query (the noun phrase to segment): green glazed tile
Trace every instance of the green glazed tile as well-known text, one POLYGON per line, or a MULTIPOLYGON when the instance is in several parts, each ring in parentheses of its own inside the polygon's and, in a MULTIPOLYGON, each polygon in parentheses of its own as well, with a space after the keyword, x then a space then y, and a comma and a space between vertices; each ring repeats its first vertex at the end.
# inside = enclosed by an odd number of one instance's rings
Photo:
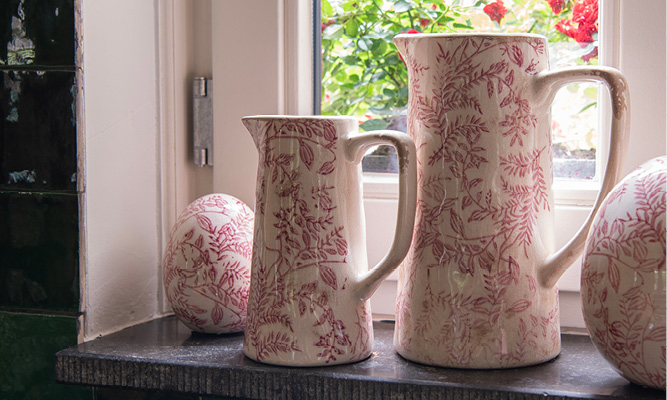
POLYGON ((74 0, 1 0, 0 6, 0 68, 7 66, 74 66, 75 60, 75 43, 74 0))
POLYGON ((78 202, 77 195, 0 192, 0 308, 46 310, 77 312, 79 308, 79 255, 78 202))
POLYGON ((231 400, 230 398, 224 397, 219 397, 201 396, 194 394, 188 394, 159 391, 146 391, 130 389, 112 388, 94 388, 95 400, 231 400))
POLYGON ((129 389, 111 388, 95 388, 95 400, 199 400, 203 398, 193 394, 183 394, 170 392, 156 391, 145 391, 129 389))
POLYGON ((91 389, 58 384, 55 381, 55 353, 60 350, 75 345, 77 341, 77 318, 51 315, 41 315, 0 311, 0 378, 0 396, 3 400, 62 399, 72 400, 93 398, 91 389))

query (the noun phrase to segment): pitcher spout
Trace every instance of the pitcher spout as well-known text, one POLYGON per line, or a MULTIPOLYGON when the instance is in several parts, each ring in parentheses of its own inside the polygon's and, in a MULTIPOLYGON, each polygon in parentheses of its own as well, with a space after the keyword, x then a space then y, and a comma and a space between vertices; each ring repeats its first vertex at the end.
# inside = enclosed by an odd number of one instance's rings
POLYGON ((408 39, 410 35, 408 34, 400 34, 394 37, 393 41, 399 53, 401 58, 406 65, 409 65, 409 60, 407 46, 408 39))
POLYGON ((263 141, 263 134, 264 130, 261 127, 261 122, 260 118, 252 116, 242 117, 242 122, 250 134, 257 149, 259 150, 263 141))

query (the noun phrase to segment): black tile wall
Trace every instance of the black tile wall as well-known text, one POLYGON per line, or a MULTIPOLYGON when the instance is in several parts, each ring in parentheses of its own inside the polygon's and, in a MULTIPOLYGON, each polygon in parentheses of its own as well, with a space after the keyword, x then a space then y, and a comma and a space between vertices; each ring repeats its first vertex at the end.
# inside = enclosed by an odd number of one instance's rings
POLYGON ((0 308, 72 313, 79 311, 78 214, 77 183, 76 91, 74 0, 3 0, 0 4, 0 308))
POLYGON ((0 190, 59 191, 76 192, 76 175, 77 167, 76 150, 75 73, 58 71, 5 71, 0 72, 0 143, 0 190))
POLYGON ((77 312, 79 307, 78 250, 78 202, 77 195, 28 193, 14 192, 0 192, 0 307, 16 309, 24 309, 77 312))
POLYGON ((68 66, 73 67, 75 63, 75 43, 74 4, 73 0, 2 0, 0 7, 0 64, 19 66, 23 65, 44 66, 68 66))
POLYGON ((90 389, 56 384, 54 374, 55 351, 76 344, 79 330, 79 237, 77 180, 76 61, 75 0, 0 0, 0 399, 93 399, 95 393, 90 389))

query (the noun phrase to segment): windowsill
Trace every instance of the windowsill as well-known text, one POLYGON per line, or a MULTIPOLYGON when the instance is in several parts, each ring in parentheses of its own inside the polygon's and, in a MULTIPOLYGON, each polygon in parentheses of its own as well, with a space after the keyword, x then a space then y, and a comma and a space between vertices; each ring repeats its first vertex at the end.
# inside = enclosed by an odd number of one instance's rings
POLYGON ((288 368, 259 364, 244 357, 241 351, 243 334, 217 336, 192 333, 174 317, 170 316, 131 327, 119 332, 56 353, 56 379, 61 383, 92 386, 163 391, 258 399, 286 399, 355 398, 368 399, 403 398, 536 399, 554 396, 564 399, 664 399, 664 392, 640 387, 629 383, 614 372, 608 363, 598 354, 587 336, 563 334, 561 355, 553 361, 532 367, 490 371, 435 368, 409 362, 397 355, 393 348, 393 322, 375 322, 375 351, 369 359, 355 364, 318 368, 288 368))
MULTIPOLYGON (((596 199, 600 189, 600 181, 595 179, 589 180, 581 180, 556 178, 553 184, 554 198, 556 206, 580 206, 589 207, 593 205, 596 199)), ((368 199, 389 199, 396 200, 398 195, 398 178, 397 174, 389 173, 363 173, 363 183, 364 197, 368 199)))

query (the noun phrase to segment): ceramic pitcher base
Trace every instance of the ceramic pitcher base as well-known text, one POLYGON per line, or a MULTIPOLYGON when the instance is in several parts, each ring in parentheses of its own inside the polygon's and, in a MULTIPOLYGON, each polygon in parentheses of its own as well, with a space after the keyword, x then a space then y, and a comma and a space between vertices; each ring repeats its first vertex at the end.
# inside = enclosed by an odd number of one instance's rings
POLYGON ((372 352, 370 350, 367 354, 357 355, 343 359, 339 359, 327 362, 325 358, 313 360, 299 360, 295 358, 265 359, 260 360, 253 355, 248 354, 245 350, 243 352, 246 357, 256 362, 277 366, 292 367, 321 367, 355 363, 364 361, 371 356, 372 352))
POLYGON ((542 364, 556 358, 560 353, 560 346, 549 352, 544 352, 541 354, 527 354, 520 360, 505 360, 501 362, 494 360, 489 360, 482 357, 478 357, 473 361, 462 363, 451 359, 451 357, 443 356, 438 357, 434 351, 420 353, 407 351, 396 346, 397 353, 402 357, 409 361, 431 366, 461 369, 504 369, 525 367, 542 364))

